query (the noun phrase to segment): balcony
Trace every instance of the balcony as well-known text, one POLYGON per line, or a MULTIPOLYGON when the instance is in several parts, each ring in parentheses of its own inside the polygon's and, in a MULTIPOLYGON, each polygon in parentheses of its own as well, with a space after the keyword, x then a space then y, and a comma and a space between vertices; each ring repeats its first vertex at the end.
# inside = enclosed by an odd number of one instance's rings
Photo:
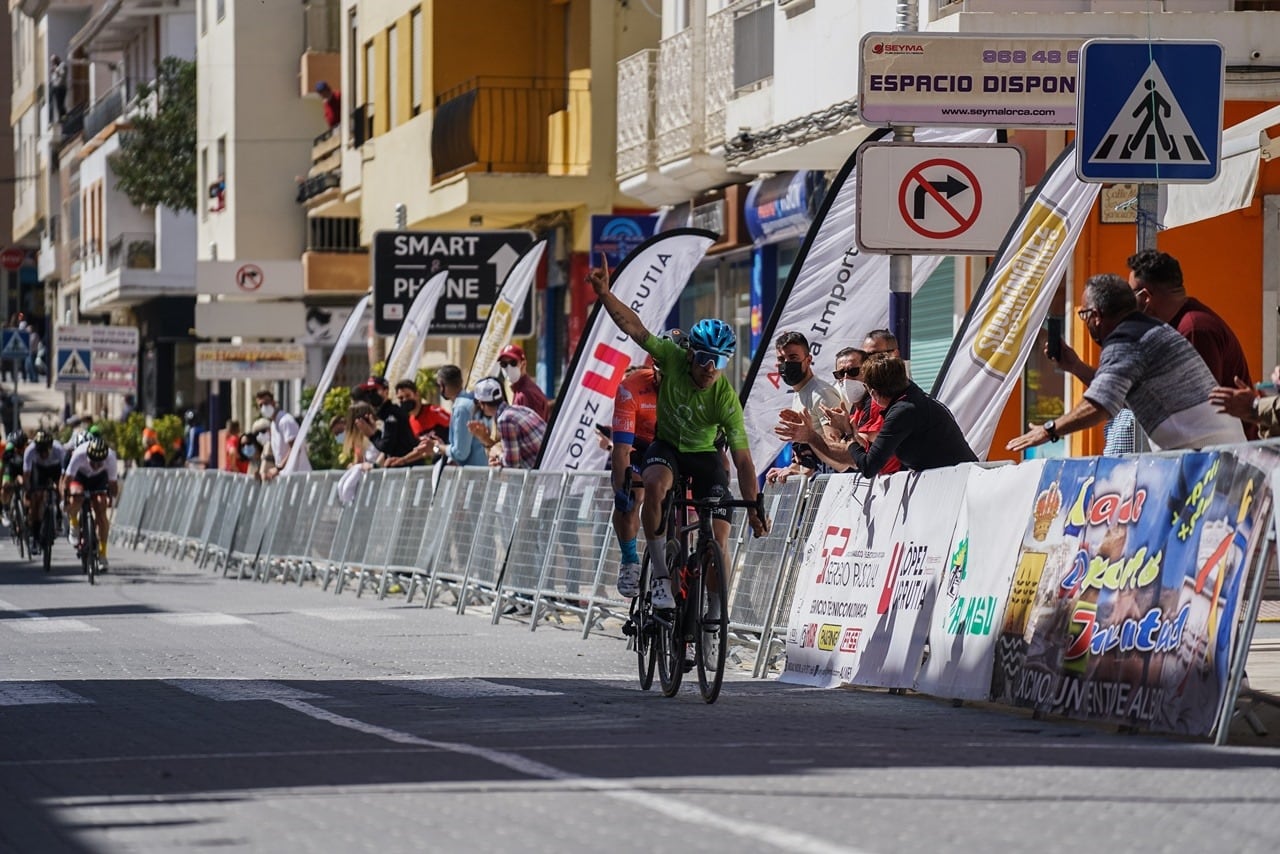
POLYGON ((656 73, 659 51, 648 48, 618 62, 617 105, 617 154, 616 173, 619 181, 644 172, 653 165, 654 105, 656 73))
POLYGON ((122 117, 136 90, 135 82, 125 79, 116 84, 89 107, 83 118, 83 132, 86 140, 93 139, 104 129, 122 117))
POLYGON ((154 270, 156 266, 156 246, 154 233, 139 233, 123 233, 112 238, 108 244, 106 258, 106 268, 108 273, 116 271, 122 267, 129 270, 154 270))
POLYGON ((565 78, 523 78, 489 77, 476 78, 436 97, 431 141, 433 180, 438 181, 458 173, 473 172, 566 175, 583 175, 590 165, 590 80, 577 76, 565 78))
POLYGON ((316 84, 321 81, 329 82, 336 89, 341 89, 338 83, 342 78, 342 70, 340 52, 341 22, 341 4, 336 0, 306 0, 303 4, 303 35, 305 48, 300 63, 300 95, 305 96, 314 94, 316 84))
POLYGON ((312 165, 306 177, 299 182, 296 200, 299 204, 317 205, 336 198, 341 184, 341 166, 342 154, 338 128, 331 128, 314 139, 312 151, 312 165))

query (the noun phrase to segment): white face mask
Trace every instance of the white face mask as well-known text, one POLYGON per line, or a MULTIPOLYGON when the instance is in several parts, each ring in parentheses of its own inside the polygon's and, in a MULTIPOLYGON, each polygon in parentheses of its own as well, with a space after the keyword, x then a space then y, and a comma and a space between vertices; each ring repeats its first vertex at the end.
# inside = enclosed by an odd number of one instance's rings
POLYGON ((846 401, 852 406, 861 402, 867 393, 867 389, 864 383, 855 379, 843 379, 841 392, 846 401))
POLYGON ((519 380, 521 375, 520 367, 517 365, 501 367, 501 372, 509 383, 513 383, 519 380))
POLYGON ((342 432, 334 434, 334 440, 338 445, 342 445, 345 439, 345 432, 342 432))
POLYGON ((256 434, 256 438, 259 444, 264 446, 269 443, 270 438, 270 434, 266 432, 256 434))
POLYGON ((270 404, 264 404, 260 406, 260 413, 264 418, 271 419, 273 418, 276 412, 276 407, 270 404))

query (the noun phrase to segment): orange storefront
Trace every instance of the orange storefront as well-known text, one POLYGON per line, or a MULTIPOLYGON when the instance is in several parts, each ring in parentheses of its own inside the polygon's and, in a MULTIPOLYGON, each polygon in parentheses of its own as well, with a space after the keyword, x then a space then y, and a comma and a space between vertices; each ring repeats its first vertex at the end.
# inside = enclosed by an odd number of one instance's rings
MULTIPOLYGON (((1273 365, 1263 363, 1264 343, 1275 335, 1276 318, 1264 316, 1264 236, 1267 226, 1263 211, 1263 196, 1280 193, 1280 161, 1261 160, 1256 194, 1247 208, 1159 233, 1156 247, 1175 256, 1181 264, 1188 294, 1202 300, 1227 321, 1244 346, 1254 381, 1268 379, 1273 365)), ((1127 275, 1126 258, 1135 251, 1136 227, 1133 223, 1103 223, 1097 202, 1076 248, 1071 274, 1069 307, 1080 303, 1084 283, 1091 274, 1109 272, 1127 275)), ((1014 394, 1005 408, 989 458, 1017 460, 1021 457, 1004 451, 1005 442, 1024 431, 1024 395, 1014 394)), ((1098 349, 1072 311, 1065 311, 1068 340, 1088 362, 1097 363, 1098 349)), ((1261 113, 1274 105, 1263 102, 1228 102, 1224 109, 1224 126, 1229 127, 1261 113)), ((1099 454, 1103 445, 1101 427, 1068 437, 1070 455, 1099 454)), ((1039 179, 1030 167, 1043 147, 1043 139, 1011 138, 1028 149, 1028 186, 1039 179)), ((1066 391, 1066 408, 1078 401, 1083 387, 1072 379, 1066 391)))

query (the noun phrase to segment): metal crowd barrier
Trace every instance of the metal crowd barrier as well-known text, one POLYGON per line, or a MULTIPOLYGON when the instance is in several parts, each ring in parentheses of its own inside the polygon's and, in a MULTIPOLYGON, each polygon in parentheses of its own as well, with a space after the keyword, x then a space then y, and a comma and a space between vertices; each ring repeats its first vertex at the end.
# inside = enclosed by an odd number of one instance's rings
MULTIPOLYGON (((526 622, 532 632, 545 622, 580 625, 583 638, 595 631, 619 631, 630 604, 615 592, 620 555, 611 524, 613 497, 607 472, 567 473, 454 467, 375 470, 366 473, 351 500, 344 504, 338 487, 342 472, 310 472, 263 483, 235 473, 137 468, 126 477, 114 520, 112 542, 163 554, 244 579, 314 585, 339 594, 350 587, 359 596, 375 589, 379 599, 400 594, 409 603, 420 593, 426 608, 445 597, 458 614, 479 606, 495 624, 505 617, 526 622)), ((780 653, 794 581, 792 573, 826 477, 809 482, 797 480, 765 492, 773 528, 769 536, 753 540, 742 512, 737 513, 727 561, 734 570, 731 591, 731 650, 736 660, 759 676, 767 674, 780 653)))

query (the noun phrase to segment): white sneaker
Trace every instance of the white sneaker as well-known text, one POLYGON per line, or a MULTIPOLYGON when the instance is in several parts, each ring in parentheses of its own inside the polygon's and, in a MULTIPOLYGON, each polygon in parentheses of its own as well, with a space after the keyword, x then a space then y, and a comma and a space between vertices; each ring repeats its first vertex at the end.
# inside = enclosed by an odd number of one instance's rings
POLYGON ((675 609, 675 604, 670 581, 667 577, 656 577, 651 579, 650 590, 650 599, 652 607, 658 609, 675 609))
POLYGON ((8 513, 4 511, 0 511, 0 525, 3 525, 5 527, 11 527, 11 521, 10 517, 8 513))
POLYGON ((68 531, 68 543, 74 547, 78 545, 79 535, 78 529, 73 528, 68 531))
POLYGON ((630 563, 624 562, 619 566, 617 585, 618 592, 622 597, 630 599, 636 597, 639 593, 639 584, 641 568, 640 563, 630 563))
POLYGON ((98 565, 98 573, 106 573, 109 569, 109 563, 106 555, 99 556, 98 565))

